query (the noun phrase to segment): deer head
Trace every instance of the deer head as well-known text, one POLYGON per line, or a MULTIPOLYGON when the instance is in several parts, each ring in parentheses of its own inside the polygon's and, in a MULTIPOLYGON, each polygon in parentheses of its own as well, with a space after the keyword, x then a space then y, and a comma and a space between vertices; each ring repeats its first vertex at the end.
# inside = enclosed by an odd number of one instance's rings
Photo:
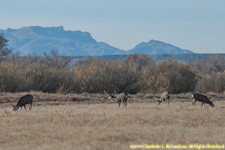
POLYGON ((17 107, 13 105, 12 104, 13 108, 13 112, 14 111, 18 110, 18 107, 17 107))

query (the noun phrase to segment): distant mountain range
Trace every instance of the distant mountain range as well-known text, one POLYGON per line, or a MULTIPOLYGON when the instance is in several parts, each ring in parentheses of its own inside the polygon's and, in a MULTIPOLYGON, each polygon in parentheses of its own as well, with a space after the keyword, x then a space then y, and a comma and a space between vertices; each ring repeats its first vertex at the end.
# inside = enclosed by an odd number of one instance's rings
POLYGON ((122 55, 138 53, 141 54, 189 54, 194 52, 182 49, 173 45, 159 41, 153 40, 148 41, 150 42, 143 42, 139 44, 132 49, 127 51, 111 46, 104 42, 98 42, 92 37, 90 33, 86 32, 76 31, 65 31, 62 26, 58 27, 49 27, 31 26, 29 27, 25 27, 18 29, 13 29, 9 28, 6 30, 0 30, 0 32, 3 32, 4 37, 9 40, 9 47, 13 48, 14 50, 19 52, 20 55, 29 55, 27 54, 41 56, 44 52, 48 53, 53 50, 58 50, 59 54, 62 55, 90 56, 113 55, 122 55))

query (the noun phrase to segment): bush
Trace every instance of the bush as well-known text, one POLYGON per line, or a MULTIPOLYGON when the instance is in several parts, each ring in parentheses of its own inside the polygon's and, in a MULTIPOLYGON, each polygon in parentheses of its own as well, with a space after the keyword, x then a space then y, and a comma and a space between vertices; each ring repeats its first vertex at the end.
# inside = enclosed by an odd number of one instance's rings
POLYGON ((143 71, 143 70, 146 66, 150 64, 154 64, 155 63, 152 59, 152 58, 146 55, 140 54, 132 54, 130 55, 129 55, 127 60, 125 62, 129 68, 130 70, 137 71, 143 71))
POLYGON ((67 70, 67 71, 60 69, 50 68, 43 64, 34 63, 26 66, 24 66, 20 64, 16 64, 9 62, 0 62, 0 92, 16 92, 29 91, 31 90, 47 92, 52 93, 59 92, 63 93, 72 91, 74 86, 73 79, 73 75, 72 71, 67 70))
POLYGON ((77 66, 75 68, 75 78, 76 82, 80 87, 80 92, 99 93, 103 93, 104 91, 108 93, 120 93, 125 91, 133 93, 139 91, 139 83, 138 85, 139 79, 138 74, 128 69, 127 65, 120 61, 109 61, 98 59, 88 59, 85 61, 79 62, 77 66))
POLYGON ((73 90, 74 85, 72 75, 73 75, 72 71, 60 69, 49 67, 43 64, 39 64, 35 63, 33 64, 31 64, 26 67, 26 72, 25 74, 26 78, 30 80, 31 81, 31 85, 30 90, 40 91, 44 92, 53 93, 59 92, 62 93, 66 93, 73 90))
POLYGON ((215 72, 221 72, 225 71, 225 57, 223 56, 214 55, 210 57, 199 61, 200 60, 195 59, 189 62, 189 64, 191 67, 199 76, 206 77, 211 74, 215 72))
POLYGON ((179 63, 175 61, 170 60, 157 63, 153 62, 147 55, 130 55, 125 62, 116 60, 110 61, 99 59, 88 58, 88 59, 77 62, 75 66, 70 65, 70 58, 60 57, 56 53, 52 53, 52 56, 45 56, 44 58, 32 57, 27 57, 21 58, 16 61, 0 61, 0 92, 22 92, 31 90, 52 93, 81 93, 85 92, 92 93, 119 93, 123 92, 134 93, 141 92, 160 93, 167 90, 171 93, 182 93, 191 92, 194 90, 201 92, 208 92, 210 91, 219 93, 223 93, 225 89, 225 72, 221 72, 224 70, 223 57, 216 61, 216 57, 201 61, 201 63, 193 61, 192 63, 186 64, 179 63), (199 73, 200 68, 203 71, 208 72, 205 74, 199 73), (211 65, 207 68, 206 64, 202 66, 200 65, 206 63, 211 65))
POLYGON ((5 62, 3 61, 1 62, 0 63, 0 92, 16 92, 20 90, 21 81, 22 82, 26 80, 26 79, 23 75, 23 70, 22 70, 20 65, 9 62, 5 62))
POLYGON ((201 78, 198 82, 196 86, 196 91, 203 92, 203 93, 206 92, 210 92, 223 93, 225 90, 225 72, 216 72, 218 73, 213 73, 207 77, 205 78, 201 78))
POLYGON ((170 92, 175 94, 178 93, 182 93, 189 92, 193 90, 194 90, 196 83, 197 82, 195 73, 192 71, 188 65, 182 64, 175 61, 169 60, 160 63, 156 65, 152 64, 148 66, 145 70, 143 74, 143 79, 145 82, 145 89, 150 92, 157 93, 162 92, 166 90, 170 92))

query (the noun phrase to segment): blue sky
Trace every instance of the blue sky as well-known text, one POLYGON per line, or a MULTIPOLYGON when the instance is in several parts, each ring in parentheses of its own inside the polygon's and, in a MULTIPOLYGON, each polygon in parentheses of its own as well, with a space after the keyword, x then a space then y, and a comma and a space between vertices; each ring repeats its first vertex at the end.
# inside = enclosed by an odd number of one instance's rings
POLYGON ((78 30, 90 32, 97 41, 103 41, 118 48, 126 50, 130 49, 141 42, 147 42, 153 39, 169 43, 184 49, 188 49, 198 53, 225 53, 225 0, 5 0, 1 2, 0 9, 0 19, 1 17, 0 29, 7 29, 8 27, 17 29, 26 26, 42 26, 46 27, 57 26, 64 26, 64 30, 78 30))

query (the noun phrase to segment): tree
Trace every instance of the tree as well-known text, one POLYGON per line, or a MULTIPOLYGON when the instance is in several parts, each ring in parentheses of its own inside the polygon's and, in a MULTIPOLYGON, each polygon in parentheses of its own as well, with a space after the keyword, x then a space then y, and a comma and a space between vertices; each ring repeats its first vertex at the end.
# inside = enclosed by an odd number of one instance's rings
POLYGON ((130 69, 134 71, 142 71, 144 67, 145 68, 147 65, 151 64, 155 63, 154 62, 151 57, 147 56, 148 55, 138 54, 131 54, 125 62, 128 66, 129 68, 130 69))
POLYGON ((195 73, 192 71, 188 65, 176 62, 176 61, 169 60, 167 61, 163 61, 156 65, 148 65, 143 73, 143 81, 145 82, 146 90, 150 92, 157 93, 162 92, 166 90, 173 94, 189 92, 194 90, 197 81, 195 73))
POLYGON ((72 60, 70 56, 59 56, 58 51, 54 50, 52 52, 51 50, 51 55, 46 55, 48 54, 44 53, 44 62, 47 66, 52 67, 57 69, 61 69, 65 68, 70 64, 71 60, 72 60))
POLYGON ((191 67, 199 76, 207 78, 206 77, 209 75, 216 72, 221 72, 225 71, 225 58, 224 56, 214 55, 210 56, 212 57, 206 58, 205 59, 198 61, 200 60, 195 59, 190 61, 189 64, 191 67))
POLYGON ((3 33, 0 33, 0 62, 2 60, 6 60, 11 53, 12 53, 12 49, 10 49, 6 46, 8 46, 7 42, 8 44, 8 40, 4 38, 3 33))
POLYGON ((103 92, 112 93, 119 93, 123 92, 134 93, 138 92, 140 87, 139 84, 139 77, 137 73, 133 71, 130 70, 124 62, 116 60, 112 61, 109 61, 95 58, 95 59, 90 58, 79 62, 74 69, 76 84, 82 90, 79 92, 98 93, 105 93, 103 92))

